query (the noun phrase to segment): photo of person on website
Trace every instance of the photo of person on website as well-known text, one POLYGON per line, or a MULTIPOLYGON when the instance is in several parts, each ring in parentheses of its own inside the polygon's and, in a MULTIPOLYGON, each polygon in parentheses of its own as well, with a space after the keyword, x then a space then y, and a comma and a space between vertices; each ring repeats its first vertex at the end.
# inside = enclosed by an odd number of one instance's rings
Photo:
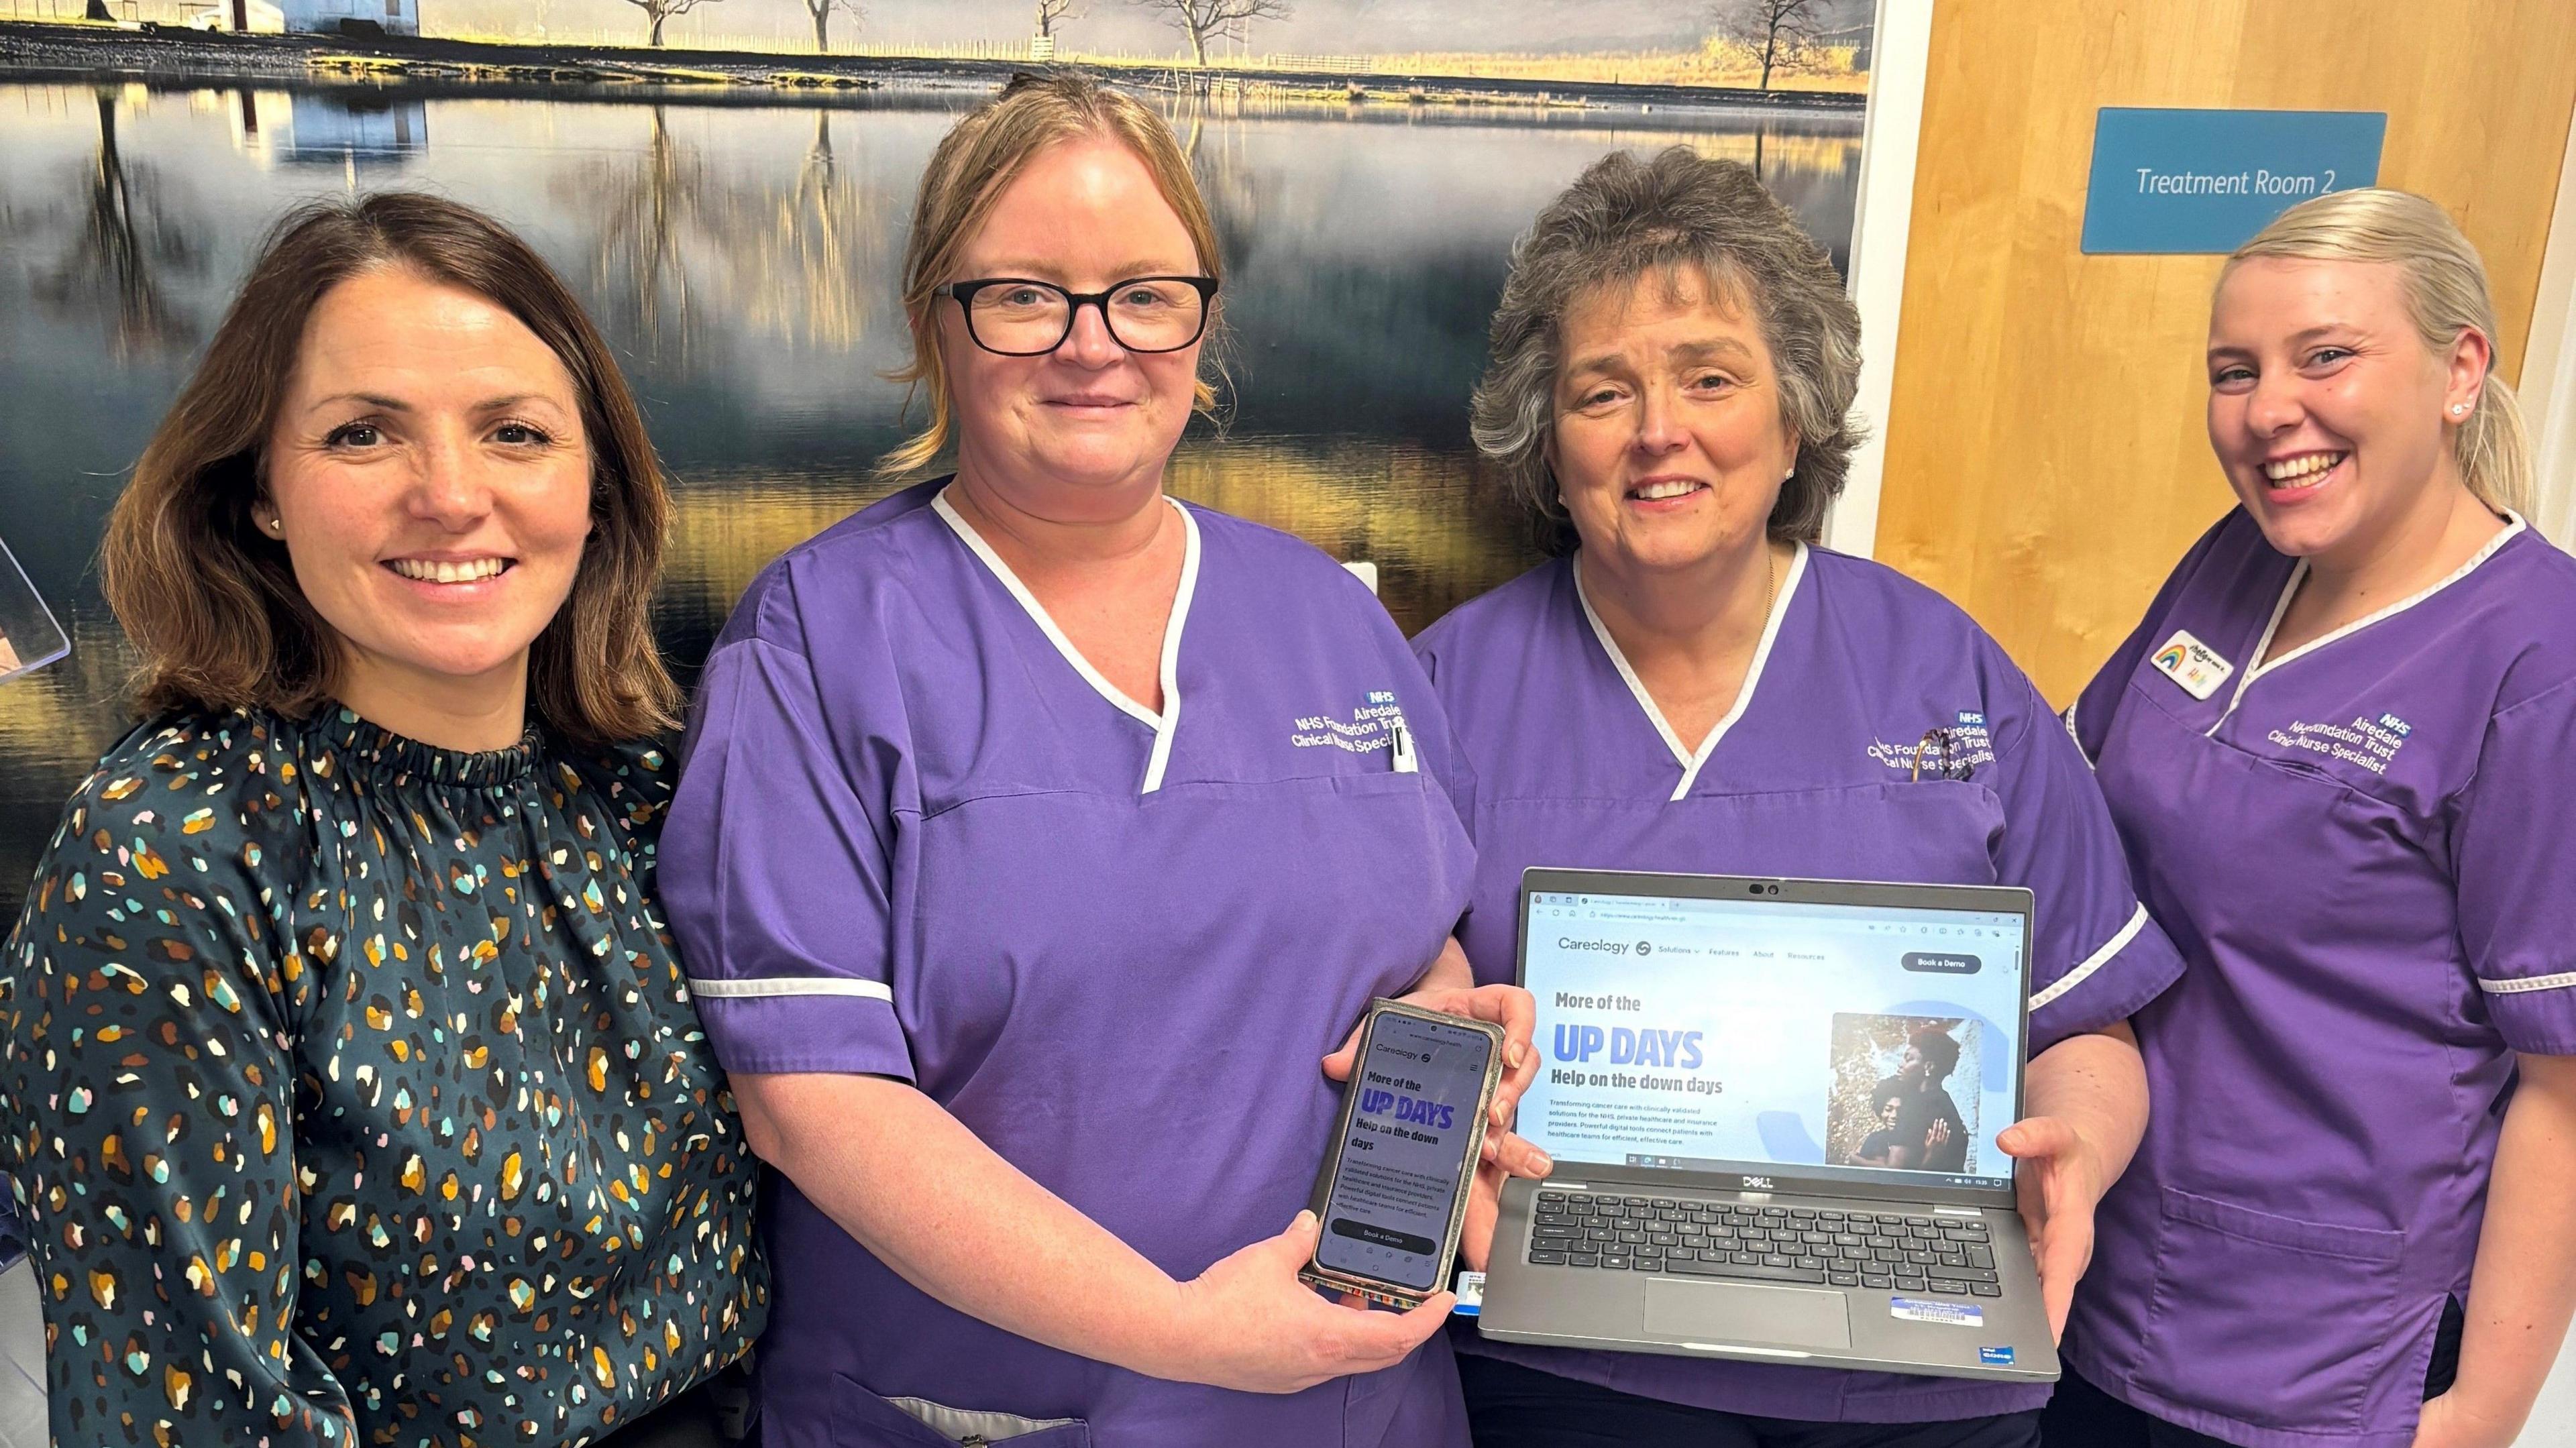
POLYGON ((1977 1143, 1973 1115, 1979 1106, 1979 1024, 1972 1020, 1886 1015, 1837 1013, 1832 1032, 1833 1085, 1827 1125, 1829 1163, 1961 1174, 1969 1172, 1977 1143))

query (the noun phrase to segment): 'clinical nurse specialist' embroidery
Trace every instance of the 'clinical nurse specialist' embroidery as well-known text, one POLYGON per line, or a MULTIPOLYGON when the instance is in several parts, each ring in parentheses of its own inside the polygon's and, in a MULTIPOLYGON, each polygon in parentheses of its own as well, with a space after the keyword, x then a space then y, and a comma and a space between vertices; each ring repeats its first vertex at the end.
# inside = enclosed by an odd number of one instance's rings
MULTIPOLYGON (((1329 714, 1300 715, 1294 720, 1289 742, 1296 748, 1331 747, 1362 755, 1398 747, 1405 728, 1405 717, 1393 691, 1372 689, 1346 722, 1329 714)), ((1409 744, 1400 751, 1410 759, 1409 744)))
POLYGON ((1906 772, 1909 779, 1968 779, 1976 768, 1996 762, 1990 733, 1983 711, 1957 710, 1954 723, 1933 727, 1911 742, 1874 741, 1866 750, 1869 758, 1891 769, 1906 772))
POLYGON ((2357 715, 2346 725, 2294 722, 2267 732, 2267 741, 2277 746, 2297 749, 2343 761, 2371 771, 2375 775, 2383 775, 2411 733, 2411 725, 2391 713, 2384 713, 2375 720, 2357 715))

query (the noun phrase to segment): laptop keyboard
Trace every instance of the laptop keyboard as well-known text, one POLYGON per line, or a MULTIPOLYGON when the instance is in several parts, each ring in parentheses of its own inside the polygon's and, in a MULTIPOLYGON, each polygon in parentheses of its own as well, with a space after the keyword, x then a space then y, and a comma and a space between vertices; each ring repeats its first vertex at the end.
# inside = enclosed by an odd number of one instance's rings
POLYGON ((1891 1212, 1748 1205, 1738 1202, 1542 1191, 1537 1194, 1527 1258, 1531 1264, 1932 1293, 1990 1298, 2002 1295, 1987 1226, 1977 1219, 1891 1212))

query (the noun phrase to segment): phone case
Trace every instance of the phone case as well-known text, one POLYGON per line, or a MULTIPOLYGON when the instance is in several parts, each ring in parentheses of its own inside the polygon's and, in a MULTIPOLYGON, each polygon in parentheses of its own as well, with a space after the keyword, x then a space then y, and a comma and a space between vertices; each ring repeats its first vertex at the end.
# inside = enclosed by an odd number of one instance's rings
MULTIPOLYGON (((1486 1034, 1492 1042, 1468 1137, 1460 1188, 1456 1193, 1438 1260, 1454 1264, 1471 1186, 1489 1121, 1491 1102, 1502 1072, 1505 1031, 1498 1025, 1423 1009, 1383 997, 1374 1000, 1364 1018, 1354 1065, 1366 1059, 1379 1021, 1389 1015, 1403 1015, 1486 1034)), ((1307 1284, 1353 1295, 1408 1311, 1443 1288, 1439 1283, 1423 1291, 1322 1266, 1311 1257, 1299 1275, 1307 1284)), ((1356 1081, 1344 1094, 1327 1154, 1310 1199, 1310 1208, 1321 1223, 1342 1158, 1341 1144, 1346 1141, 1358 1099, 1356 1081)))

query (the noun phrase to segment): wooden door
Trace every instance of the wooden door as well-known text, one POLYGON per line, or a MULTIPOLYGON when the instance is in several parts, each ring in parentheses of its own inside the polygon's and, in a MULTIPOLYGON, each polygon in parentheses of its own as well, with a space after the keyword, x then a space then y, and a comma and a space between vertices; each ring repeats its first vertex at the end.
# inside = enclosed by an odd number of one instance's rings
POLYGON ((2106 105, 2386 111, 2389 119, 2379 183, 2432 196, 2459 220, 2488 263, 2501 325, 2499 376, 2517 377, 2576 93, 2576 5, 2566 0, 2481 0, 2472 6, 2365 0, 1940 0, 1934 19, 1875 553, 1956 599, 1997 635, 2055 703, 2064 704, 2134 624, 2179 553, 2233 502, 2205 439, 2207 303, 2222 257, 2085 256, 2078 252, 2096 110, 2106 105))

